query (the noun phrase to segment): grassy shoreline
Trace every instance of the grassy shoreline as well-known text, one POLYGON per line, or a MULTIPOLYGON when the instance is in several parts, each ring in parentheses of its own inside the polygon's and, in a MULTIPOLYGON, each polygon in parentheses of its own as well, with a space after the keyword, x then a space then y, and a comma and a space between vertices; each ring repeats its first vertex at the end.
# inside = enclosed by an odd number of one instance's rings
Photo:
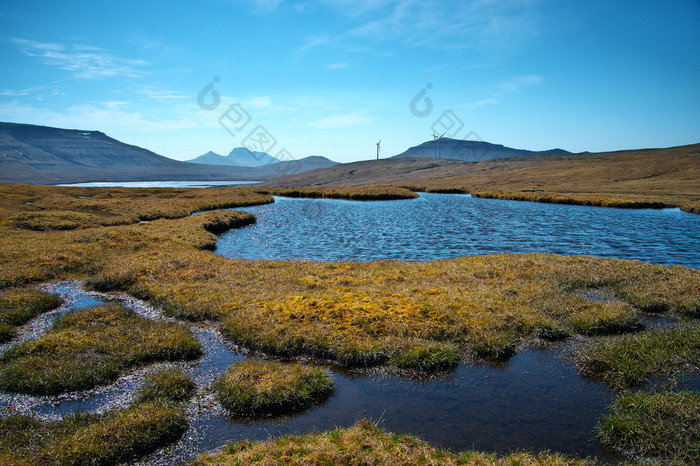
POLYGON ((351 427, 304 435, 284 436, 260 442, 246 440, 229 444, 221 451, 204 454, 194 461, 194 466, 223 466, 247 464, 269 465, 286 464, 326 465, 335 464, 368 465, 400 464, 405 465, 423 464, 434 465, 490 465, 494 466, 517 465, 583 466, 598 464, 594 460, 576 459, 554 453, 546 453, 534 454, 522 452, 501 456, 472 451, 457 453, 433 446, 412 435, 387 432, 368 421, 360 421, 351 427))

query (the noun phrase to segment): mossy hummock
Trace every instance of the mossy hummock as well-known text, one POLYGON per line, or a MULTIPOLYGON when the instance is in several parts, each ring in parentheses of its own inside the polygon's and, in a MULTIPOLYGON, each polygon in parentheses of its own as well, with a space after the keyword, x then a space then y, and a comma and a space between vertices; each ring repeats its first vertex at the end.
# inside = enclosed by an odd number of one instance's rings
POLYGON ((216 383, 216 388, 220 401, 232 414, 242 416, 267 416, 302 410, 327 398, 335 388, 334 382, 327 369, 296 363, 289 363, 266 360, 247 360, 232 365, 228 370, 216 383))

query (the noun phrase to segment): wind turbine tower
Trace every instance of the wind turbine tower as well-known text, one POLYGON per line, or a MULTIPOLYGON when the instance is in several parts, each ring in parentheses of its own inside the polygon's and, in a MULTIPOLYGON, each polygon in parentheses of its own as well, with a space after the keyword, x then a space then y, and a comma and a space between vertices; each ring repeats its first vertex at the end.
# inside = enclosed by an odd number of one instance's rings
POLYGON ((376 151, 377 156, 377 160, 379 160, 380 149, 381 139, 376 143, 377 149, 377 153, 376 151))
POLYGON ((434 157, 439 159, 440 157, 441 159, 441 141, 445 135, 447 133, 446 132, 439 136, 437 136, 434 132, 433 135, 434 141, 436 141, 436 143, 434 143, 434 157))

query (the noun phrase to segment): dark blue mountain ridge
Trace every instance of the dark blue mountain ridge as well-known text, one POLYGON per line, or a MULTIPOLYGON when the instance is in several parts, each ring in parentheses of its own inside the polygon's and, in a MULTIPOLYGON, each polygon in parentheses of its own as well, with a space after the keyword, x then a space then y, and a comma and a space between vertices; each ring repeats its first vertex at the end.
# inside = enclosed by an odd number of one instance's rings
POLYGON ((551 154, 569 154, 571 153, 563 149, 552 149, 541 151, 533 151, 521 149, 516 149, 483 141, 465 140, 451 139, 446 137, 439 140, 428 141, 416 146, 410 148, 404 152, 393 157, 396 158, 418 158, 422 157, 433 158, 452 159, 473 162, 501 158, 551 154))

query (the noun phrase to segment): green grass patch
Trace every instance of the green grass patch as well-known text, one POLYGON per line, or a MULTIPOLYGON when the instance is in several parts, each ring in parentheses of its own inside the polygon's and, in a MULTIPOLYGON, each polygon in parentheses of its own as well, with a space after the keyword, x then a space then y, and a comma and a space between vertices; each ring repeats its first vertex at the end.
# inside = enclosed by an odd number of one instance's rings
POLYGON ((687 391, 666 393, 630 392, 619 397, 615 402, 610 413, 599 425, 599 439, 606 446, 621 451, 637 460, 657 464, 697 464, 700 459, 700 394, 687 391))
POLYGON ((185 414, 181 409, 173 406, 156 403, 140 403, 127 408, 98 415, 74 414, 61 421, 49 422, 39 421, 22 415, 10 415, 0 418, 0 459, 3 464, 86 465, 111 465, 134 460, 176 440, 185 432, 187 425, 185 414))
POLYGON ((60 297, 39 291, 32 288, 20 288, 16 289, 10 289, 0 292, 0 343, 9 340, 14 336, 15 331, 15 327, 22 325, 40 314, 56 308, 61 305, 62 301, 60 297))
POLYGON ((248 416, 260 416, 280 414, 304 409, 328 397, 335 388, 334 382, 328 371, 322 368, 299 364, 270 361, 247 360, 234 364, 216 383, 216 390, 223 405, 235 415, 248 416))
POLYGON ((586 344, 575 354, 575 359, 583 374, 600 378, 611 387, 618 390, 640 385, 653 377, 670 379, 682 373, 691 373, 700 370, 700 324, 694 323, 677 328, 669 329, 655 329, 633 334, 597 339, 586 344))
POLYGON ((385 431, 368 421, 361 421, 349 428, 341 428, 325 432, 275 438, 261 443, 247 440, 228 444, 223 451, 201 455, 193 464, 197 466, 221 466, 251 464, 269 465, 286 464, 333 465, 415 465, 423 464, 438 465, 486 465, 501 466, 528 465, 577 466, 597 464, 589 460, 573 459, 557 454, 534 454, 519 452, 503 456, 492 455, 476 452, 456 453, 433 446, 412 435, 391 433, 385 431))
POLYGON ((118 305, 105 305, 74 312, 57 319, 51 331, 36 340, 25 343, 10 350, 0 359, 0 388, 13 392, 47 395, 86 389, 112 382, 123 370, 156 361, 191 359, 201 356, 200 343, 187 328, 180 324, 153 321, 139 316, 133 311, 118 305))
POLYGON ((417 370, 425 372, 429 372, 450 370, 454 368, 458 365, 460 359, 458 346, 450 342, 428 341, 411 341, 409 344, 403 343, 404 348, 399 347, 392 350, 393 355, 388 364, 402 369, 417 370))
POLYGON ((181 369, 166 369, 149 375, 137 394, 137 398, 141 401, 169 401, 180 402, 188 400, 194 394, 196 387, 194 380, 181 369))

